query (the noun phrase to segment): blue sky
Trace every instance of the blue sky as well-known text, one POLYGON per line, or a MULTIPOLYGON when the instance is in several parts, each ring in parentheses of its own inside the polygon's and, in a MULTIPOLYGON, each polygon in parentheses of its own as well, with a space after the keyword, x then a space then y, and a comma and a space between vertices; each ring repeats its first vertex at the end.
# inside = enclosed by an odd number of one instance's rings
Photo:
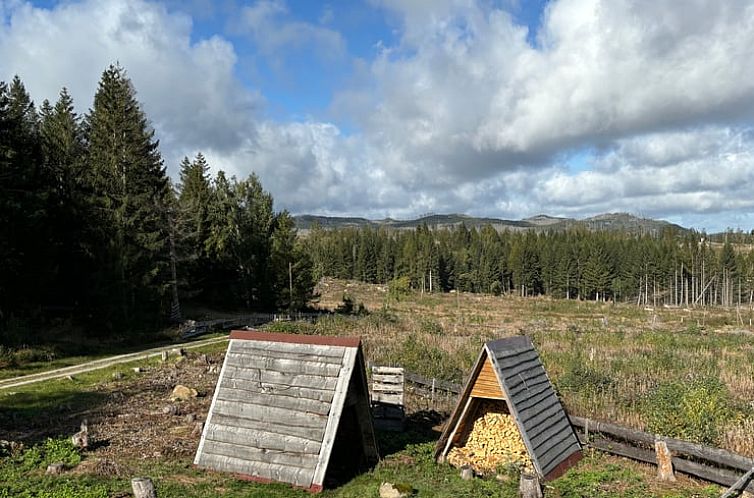
POLYGON ((580 217, 621 210, 709 230, 754 227, 754 197, 749 194, 754 177, 754 78, 749 65, 754 56, 754 1, 692 2, 679 9, 677 1, 611 0, 376 0, 319 2, 300 0, 88 0, 44 1, 0 0, 0 81, 20 75, 35 100, 54 99, 62 86, 68 86, 82 115, 89 108, 101 70, 117 59, 127 70, 158 136, 168 172, 175 175, 181 157, 203 151, 213 167, 241 177, 256 172, 281 208, 300 213, 406 218, 432 211, 515 218, 540 214, 580 217))

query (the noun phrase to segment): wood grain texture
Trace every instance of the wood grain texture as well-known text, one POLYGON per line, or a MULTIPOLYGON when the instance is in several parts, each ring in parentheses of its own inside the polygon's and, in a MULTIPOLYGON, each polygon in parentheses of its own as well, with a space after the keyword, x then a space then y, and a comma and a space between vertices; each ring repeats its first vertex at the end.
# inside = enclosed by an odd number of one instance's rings
POLYGON ((252 381, 228 377, 225 377, 219 381, 219 388, 230 388, 243 390, 252 393, 265 393, 277 396, 282 396, 321 401, 328 403, 332 400, 334 394, 334 390, 317 389, 286 385, 274 384, 263 384, 257 381, 252 381))
POLYGON ((259 429, 255 429, 211 423, 206 437, 210 440, 231 443, 243 442, 243 444, 262 449, 285 451, 290 451, 296 453, 305 453, 318 454, 321 446, 321 440, 313 440, 303 437, 277 433, 259 429))
POLYGON ((283 342, 273 342, 257 341, 249 342, 241 340, 232 340, 231 352, 238 352, 250 349, 253 350, 262 350, 266 352, 265 356, 274 356, 278 353, 289 354, 299 354, 307 357, 328 358, 342 358, 347 348, 340 346, 333 346, 310 344, 283 342))
POLYGON ((318 459, 318 454, 310 454, 287 451, 271 450, 233 443, 220 442, 208 439, 205 445, 204 453, 243 459, 252 462, 314 470, 317 463, 318 459))
POLYGON ((314 414, 308 414, 303 412, 287 409, 247 403, 239 403, 218 399, 216 403, 214 412, 220 415, 226 415, 234 417, 265 421, 280 421, 287 425, 297 425, 302 427, 315 428, 319 428, 324 427, 328 417, 314 414))
POLYGON ((307 487, 311 486, 312 477, 313 473, 311 469, 296 467, 291 467, 247 460, 247 459, 204 453, 202 456, 202 465, 206 467, 226 472, 242 474, 252 477, 267 479, 280 482, 285 482, 296 486, 307 487))
POLYGON ((301 374, 301 375, 282 373, 283 372, 267 371, 253 367, 241 367, 228 365, 226 374, 231 378, 258 382, 264 384, 303 387, 314 389, 334 390, 338 379, 334 377, 325 377, 301 374))
POLYGON ((383 393, 377 392, 372 394, 372 401, 376 402, 403 406, 403 394, 387 393, 383 393))
POLYGON ((340 364, 336 363, 321 362, 315 357, 308 357, 299 359, 281 358, 269 356, 265 357, 239 352, 232 352, 227 354, 229 355, 229 364, 234 366, 259 368, 265 370, 293 374, 303 374, 332 377, 337 377, 340 370, 340 364))
POLYGON ((490 359, 486 358, 479 373, 474 382, 471 392, 471 396, 492 399, 505 399, 497 376, 490 359))
POLYGON ((330 409, 330 402, 325 402, 303 398, 299 398, 288 396, 277 395, 273 393, 257 393, 225 387, 221 391, 218 397, 218 400, 224 401, 286 409, 298 412, 320 415, 327 415, 330 409))
MULTIPOLYGON (((324 436, 325 425, 323 423, 321 427, 303 427, 293 424, 287 424, 283 421, 277 420, 273 421, 267 420, 257 420, 231 416, 215 413, 212 418, 212 424, 231 426, 239 428, 243 428, 259 430, 274 433, 285 434, 321 442, 324 436)), ((204 425, 209 428, 209 423, 204 425)))
MULTIPOLYGON (((262 344, 251 342, 243 342, 242 340, 240 344, 234 344, 230 352, 237 354, 243 354, 261 358, 268 357, 305 361, 312 359, 312 353, 298 349, 290 349, 282 350, 278 347, 271 351, 262 344)), ((320 355, 316 356, 316 361, 322 363, 327 363, 339 365, 342 363, 342 352, 335 352, 334 354, 328 355, 320 355)))

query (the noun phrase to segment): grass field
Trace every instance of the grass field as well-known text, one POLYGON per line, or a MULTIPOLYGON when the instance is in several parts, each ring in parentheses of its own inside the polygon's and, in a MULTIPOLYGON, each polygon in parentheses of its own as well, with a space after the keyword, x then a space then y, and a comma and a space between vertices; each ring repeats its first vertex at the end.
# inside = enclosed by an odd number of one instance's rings
MULTIPOLYGON (((754 388, 752 338, 748 315, 731 310, 645 309, 627 305, 458 294, 394 296, 383 287, 327 280, 321 284, 319 306, 331 309, 342 307, 344 297, 368 311, 361 315, 329 315, 313 323, 278 322, 267 326, 271 330, 329 335, 354 335, 362 337, 368 360, 375 364, 400 365, 425 376, 461 381, 486 339, 524 333, 533 337, 552 379, 571 413, 721 446, 754 457, 752 445, 754 388)), ((131 477, 146 475, 155 479, 160 497, 304 497, 310 494, 281 485, 260 485, 193 468, 192 462, 199 436, 193 429, 206 415, 225 347, 222 343, 190 352, 185 359, 145 360, 0 393, 0 439, 23 442, 26 449, 0 442, 0 497, 129 497, 131 477), (94 444, 80 455, 66 442, 83 417, 89 419, 94 444), (194 387, 201 396, 178 404, 175 415, 164 414, 172 388, 180 383, 194 387), (71 468, 61 476, 43 476, 47 464, 56 459, 68 462, 71 468)), ((516 497, 516 478, 463 481, 452 467, 434 464, 431 457, 438 431, 437 419, 417 410, 449 408, 449 403, 432 405, 427 400, 413 399, 408 407, 414 412, 406 434, 378 434, 383 459, 376 468, 337 488, 324 491, 323 497, 377 497, 380 482, 409 483, 421 497, 516 497)), ((719 497, 721 488, 685 478, 671 485, 655 482, 653 467, 587 451, 586 458, 562 478, 547 484, 546 497, 719 497)))

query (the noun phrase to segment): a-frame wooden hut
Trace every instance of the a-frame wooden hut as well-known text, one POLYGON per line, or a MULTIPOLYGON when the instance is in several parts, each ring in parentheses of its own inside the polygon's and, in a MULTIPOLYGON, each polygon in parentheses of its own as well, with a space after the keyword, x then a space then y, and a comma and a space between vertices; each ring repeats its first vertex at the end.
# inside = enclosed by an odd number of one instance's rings
POLYGON ((462 447, 476 418, 479 406, 491 400, 512 416, 520 433, 534 469, 541 479, 550 480, 558 477, 581 458, 581 447, 568 418, 554 390, 541 361, 529 337, 518 336, 486 342, 470 374, 454 410, 437 445, 435 457, 442 461, 454 446, 462 447))
POLYGON ((363 355, 359 339, 269 333, 257 331, 233 331, 194 462, 199 467, 236 474, 240 477, 262 482, 282 482, 319 492, 327 482, 346 479, 376 463, 378 454, 372 423, 363 355))

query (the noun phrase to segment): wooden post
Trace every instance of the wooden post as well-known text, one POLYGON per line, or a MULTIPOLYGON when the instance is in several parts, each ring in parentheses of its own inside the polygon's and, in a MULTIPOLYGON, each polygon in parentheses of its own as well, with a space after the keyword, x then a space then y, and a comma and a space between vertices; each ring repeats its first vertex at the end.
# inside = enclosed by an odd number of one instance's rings
POLYGON ((132 489, 134 494, 134 498, 155 498, 157 497, 154 485, 151 479, 146 477, 144 478, 133 478, 131 481, 132 489))
POLYGON ((522 472, 520 477, 519 490, 519 498, 543 498, 542 492, 538 477, 536 475, 522 472))
POLYGON ((470 466, 463 466, 461 469, 460 475, 461 479, 465 480, 469 480, 473 479, 474 475, 474 473, 470 466))
POLYGON ((672 456, 667 446, 667 443, 663 440, 655 440, 655 450, 657 462, 658 474, 658 480, 672 482, 677 481, 673 472, 672 456))

